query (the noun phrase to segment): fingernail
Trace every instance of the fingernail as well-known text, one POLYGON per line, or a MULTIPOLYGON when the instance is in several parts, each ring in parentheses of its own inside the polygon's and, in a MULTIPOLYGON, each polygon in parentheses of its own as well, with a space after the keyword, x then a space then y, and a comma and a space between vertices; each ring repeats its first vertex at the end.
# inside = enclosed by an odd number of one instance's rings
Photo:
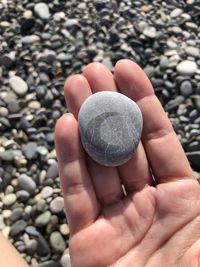
POLYGON ((69 116, 73 117, 75 116, 71 113, 66 113, 62 115, 65 116, 69 116))

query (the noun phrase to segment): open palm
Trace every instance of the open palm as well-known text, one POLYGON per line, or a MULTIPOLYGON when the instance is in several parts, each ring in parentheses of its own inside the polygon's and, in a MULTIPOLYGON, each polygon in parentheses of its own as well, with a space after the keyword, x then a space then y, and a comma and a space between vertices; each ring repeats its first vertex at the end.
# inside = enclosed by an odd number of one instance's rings
POLYGON ((65 204, 65 208, 70 229, 70 243, 69 243, 72 267, 106 267, 110 266, 119 267, 184 267, 189 266, 196 267, 200 265, 200 189, 181 146, 171 125, 159 101, 156 97, 150 82, 147 77, 137 64, 129 60, 121 60, 115 65, 114 75, 103 65, 99 63, 91 63, 84 69, 83 74, 70 76, 65 83, 65 96, 68 109, 72 114, 66 114, 58 120, 55 130, 56 145, 61 183, 65 204), (143 115, 144 125, 142 139, 135 154, 127 163, 117 168, 101 166, 86 155, 81 145, 77 118, 80 107, 85 99, 92 94, 101 90, 118 91, 126 95, 138 103, 143 115))

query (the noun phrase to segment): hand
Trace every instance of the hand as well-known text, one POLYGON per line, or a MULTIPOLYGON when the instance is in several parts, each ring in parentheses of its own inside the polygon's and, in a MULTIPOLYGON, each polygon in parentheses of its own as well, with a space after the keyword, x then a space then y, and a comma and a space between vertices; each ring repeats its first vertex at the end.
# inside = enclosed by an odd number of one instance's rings
POLYGON ((151 84, 147 77, 137 64, 129 60, 119 60, 115 67, 114 75, 103 65, 99 63, 91 63, 84 69, 83 74, 70 76, 65 83, 65 96, 69 112, 74 113, 62 116, 58 121, 55 128, 56 146, 61 182, 65 205, 66 214, 70 229, 70 243, 69 243, 72 267, 105 267, 109 266, 118 267, 172 267, 200 266, 200 189, 181 146, 168 118, 154 92, 151 84), (136 152, 130 161, 118 168, 101 166, 88 157, 83 150, 80 141, 77 117, 81 105, 88 96, 101 90, 119 91, 137 102, 143 114, 144 124, 142 140, 136 152), (123 192, 122 185, 123 183, 126 193, 123 192), (152 179, 152 173, 155 181, 152 179))

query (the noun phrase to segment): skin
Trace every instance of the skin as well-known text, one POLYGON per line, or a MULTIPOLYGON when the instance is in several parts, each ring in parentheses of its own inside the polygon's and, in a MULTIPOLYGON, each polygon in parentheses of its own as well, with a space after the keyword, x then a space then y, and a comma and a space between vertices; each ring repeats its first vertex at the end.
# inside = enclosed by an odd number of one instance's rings
POLYGON ((9 267, 28 267, 27 263, 26 263, 16 249, 12 246, 10 242, 5 238, 4 237, 0 231, 0 266, 9 267))
POLYGON ((151 84, 147 77, 140 67, 132 61, 126 59, 118 61, 113 74, 103 65, 99 63, 91 63, 84 69, 82 74, 70 76, 66 81, 64 90, 67 106, 70 113, 63 116, 58 120, 55 129, 55 137, 57 154, 66 214, 70 229, 70 243, 69 243, 72 267, 131 267, 165 267, 200 267, 200 187, 194 176, 187 159, 169 120, 154 92, 151 84), (88 157, 81 146, 77 117, 81 104, 91 94, 102 90, 119 91, 137 102, 143 114, 144 124, 142 139, 136 152, 131 160, 118 168, 101 166, 88 157), (126 193, 121 189, 123 184, 126 193))

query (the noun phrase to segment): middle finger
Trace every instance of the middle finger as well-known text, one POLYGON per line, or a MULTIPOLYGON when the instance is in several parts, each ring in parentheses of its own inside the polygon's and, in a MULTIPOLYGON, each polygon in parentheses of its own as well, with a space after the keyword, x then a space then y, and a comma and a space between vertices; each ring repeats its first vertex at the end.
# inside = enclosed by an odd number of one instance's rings
MULTIPOLYGON (((147 158, 142 144, 141 142, 133 156, 129 161, 118 168, 119 174, 127 192, 134 192, 140 190, 147 184, 152 184, 152 181, 149 169, 147 158)), ((107 91, 112 91, 117 92, 118 90, 115 82, 114 77, 110 70, 100 63, 91 63, 84 69, 83 74, 87 79, 90 85, 91 89, 93 93, 106 90, 107 91)))

